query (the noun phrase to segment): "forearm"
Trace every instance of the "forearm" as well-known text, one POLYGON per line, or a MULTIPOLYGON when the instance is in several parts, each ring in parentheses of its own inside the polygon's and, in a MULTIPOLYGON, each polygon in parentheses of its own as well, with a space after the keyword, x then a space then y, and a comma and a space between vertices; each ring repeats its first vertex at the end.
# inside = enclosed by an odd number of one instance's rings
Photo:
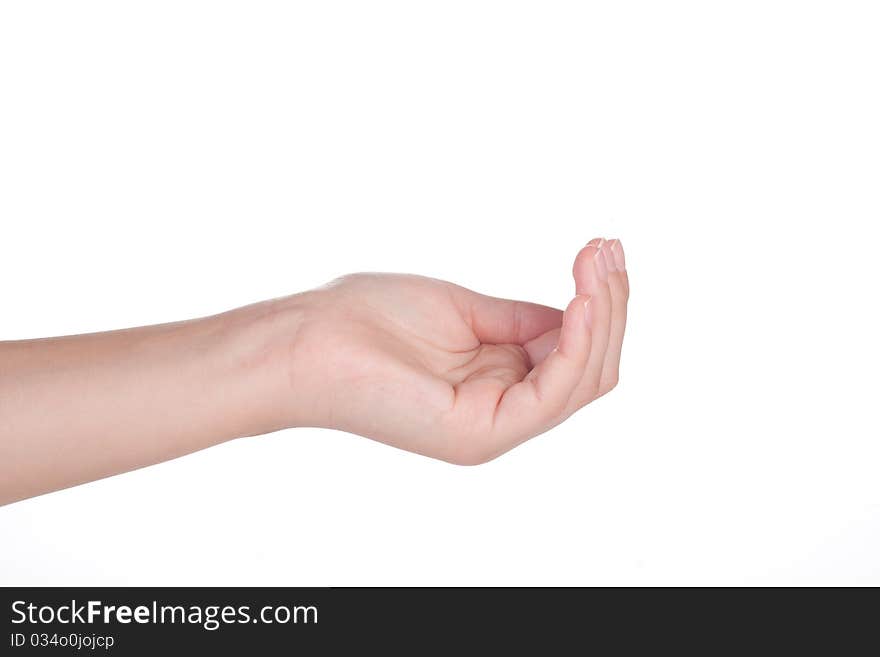
POLYGON ((177 323, 78 336, 0 343, 0 504, 156 463, 234 438, 278 429, 290 421, 278 413, 285 387, 284 351, 290 333, 295 333, 297 317, 295 298, 257 304, 211 317, 177 323))

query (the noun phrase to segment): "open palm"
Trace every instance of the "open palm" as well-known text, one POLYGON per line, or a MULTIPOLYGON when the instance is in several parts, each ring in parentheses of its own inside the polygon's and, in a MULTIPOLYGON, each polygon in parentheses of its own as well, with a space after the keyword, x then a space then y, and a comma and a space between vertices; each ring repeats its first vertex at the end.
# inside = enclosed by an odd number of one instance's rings
POLYGON ((335 428, 363 435, 398 447, 456 463, 481 464, 561 422, 573 412, 614 387, 617 381, 629 289, 620 242, 595 239, 579 252, 574 265, 576 294, 564 312, 540 305, 485 296, 447 282, 410 275, 362 274, 348 275, 313 293, 292 353, 292 371, 299 372, 297 388, 300 400, 307 400, 309 424, 335 428))

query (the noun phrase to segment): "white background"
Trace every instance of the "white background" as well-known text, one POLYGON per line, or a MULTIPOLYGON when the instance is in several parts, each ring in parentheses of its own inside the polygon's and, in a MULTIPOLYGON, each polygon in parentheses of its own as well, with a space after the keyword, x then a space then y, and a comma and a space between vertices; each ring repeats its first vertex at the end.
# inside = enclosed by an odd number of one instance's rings
POLYGON ((0 15, 0 340, 85 332, 194 317, 307 288, 354 270, 410 271, 445 278, 487 293, 563 305, 573 293, 569 267, 577 250, 594 235, 623 238, 634 290, 620 386, 548 434, 483 467, 459 468, 332 431, 294 430, 222 446, 165 464, 0 508, 0 585, 823 584, 880 584, 877 261, 880 208, 880 16, 873 2, 299 2, 2 3, 0 15))

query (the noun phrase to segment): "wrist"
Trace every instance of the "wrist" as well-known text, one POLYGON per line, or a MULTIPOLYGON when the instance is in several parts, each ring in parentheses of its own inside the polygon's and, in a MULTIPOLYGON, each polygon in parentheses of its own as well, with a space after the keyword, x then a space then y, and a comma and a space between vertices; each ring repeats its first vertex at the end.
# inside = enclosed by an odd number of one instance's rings
POLYGON ((304 391, 298 391, 292 367, 298 342, 297 336, 313 304, 314 291, 277 299, 273 299, 233 310, 211 318, 221 346, 218 351, 224 362, 225 377, 229 388, 231 437, 253 436, 292 427, 310 425, 304 391))

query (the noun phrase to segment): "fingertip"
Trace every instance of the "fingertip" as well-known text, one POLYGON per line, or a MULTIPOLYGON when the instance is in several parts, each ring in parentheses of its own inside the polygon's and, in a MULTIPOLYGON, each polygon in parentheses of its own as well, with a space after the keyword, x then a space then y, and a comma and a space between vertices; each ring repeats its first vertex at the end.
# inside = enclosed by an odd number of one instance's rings
POLYGON ((605 243, 604 247, 600 250, 604 258, 604 264, 609 275, 617 271, 616 261, 613 252, 614 246, 617 240, 613 239, 605 243))
POLYGON ((578 294, 569 303, 564 314, 563 323, 558 346, 559 351, 568 356, 579 357, 588 349, 586 335, 592 325, 591 296, 578 294))
POLYGON ((626 271, 626 263, 625 254, 622 243, 619 239, 612 240, 611 249, 610 249, 614 259, 616 269, 621 272, 626 271))
POLYGON ((597 253, 594 257, 594 266, 598 279, 603 283, 607 283, 608 280, 609 270, 607 266, 607 242, 603 242, 597 249, 597 253))
POLYGON ((604 238, 595 238, 579 251, 573 266, 573 275, 576 285, 577 294, 590 294, 594 292, 601 279, 600 264, 606 272, 604 256, 601 252, 606 244, 604 238))

